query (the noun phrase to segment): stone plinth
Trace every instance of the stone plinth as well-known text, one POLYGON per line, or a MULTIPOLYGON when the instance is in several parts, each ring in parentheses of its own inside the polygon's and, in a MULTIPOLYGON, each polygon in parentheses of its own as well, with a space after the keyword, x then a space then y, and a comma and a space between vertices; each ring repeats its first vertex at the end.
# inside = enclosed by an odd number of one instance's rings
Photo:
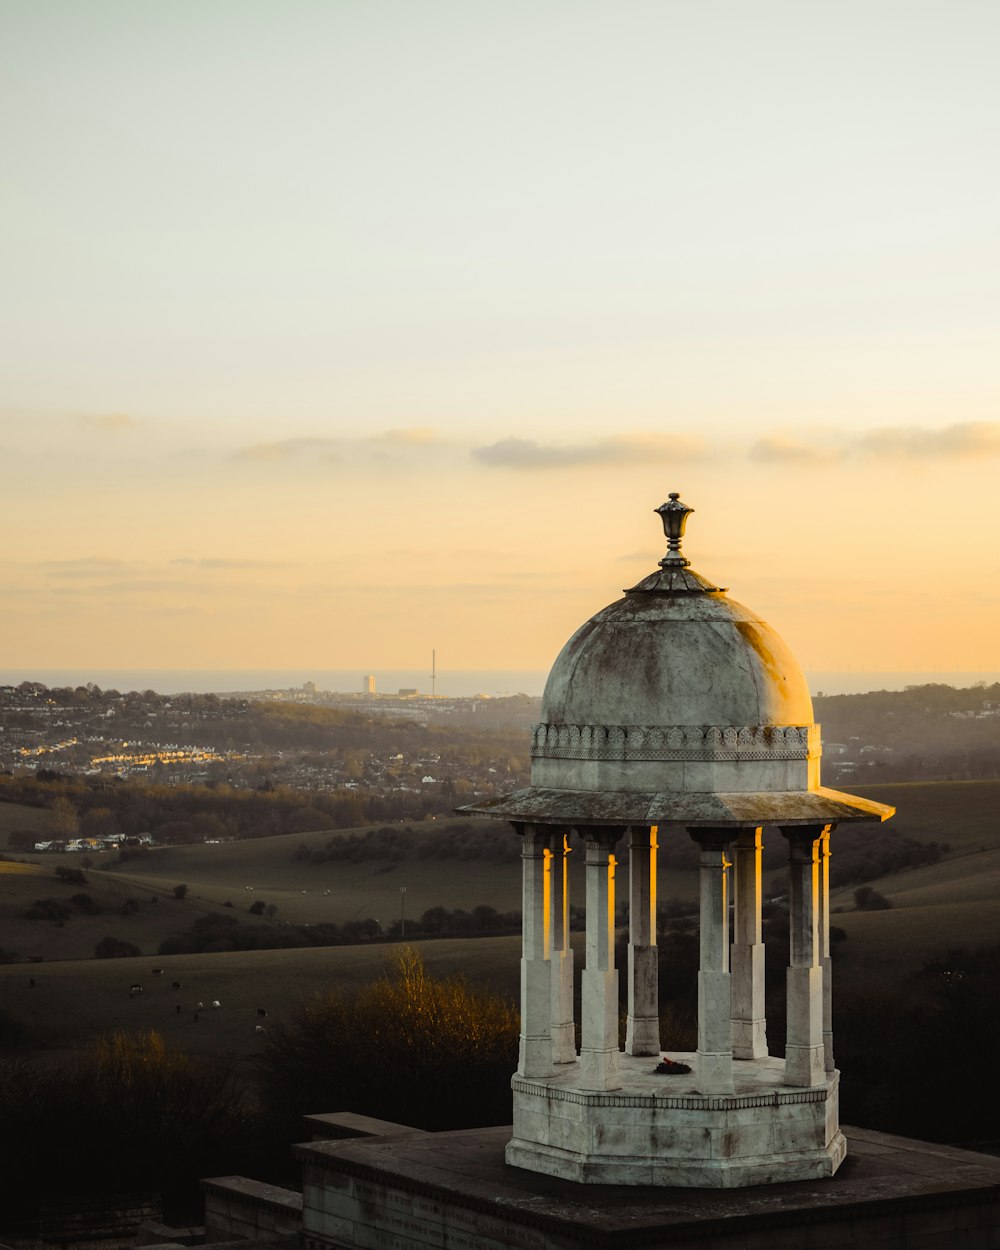
POLYGON ((569 1065, 549 1080, 513 1079, 514 1133, 505 1153, 508 1164, 578 1182, 635 1186, 654 1185, 719 1188, 831 1177, 845 1158, 845 1142, 838 1125, 838 1072, 823 1084, 806 1090, 784 1085, 785 1061, 772 1057, 733 1063, 734 1083, 732 1094, 706 1094, 699 1090, 697 1054, 675 1054, 670 1057, 691 1066, 692 1074, 672 1076, 655 1075, 656 1059, 620 1055, 622 1087, 609 1092, 586 1088, 577 1065, 569 1065))
POLYGON ((410 1250, 669 1250, 846 1250, 996 1250, 1000 1245, 1000 1161, 994 1157, 848 1127, 848 1157, 834 1178, 718 1191, 656 1187, 586 1186, 504 1165, 504 1148, 511 1131, 508 1126, 407 1138, 315 1143, 294 1148, 304 1173, 303 1249, 310 1250, 363 1246, 410 1250))

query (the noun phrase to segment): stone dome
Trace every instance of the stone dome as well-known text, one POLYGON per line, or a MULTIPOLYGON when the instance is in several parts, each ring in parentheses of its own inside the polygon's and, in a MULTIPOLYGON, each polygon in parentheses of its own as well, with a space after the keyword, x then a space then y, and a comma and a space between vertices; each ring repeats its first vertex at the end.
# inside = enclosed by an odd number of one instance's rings
POLYGON ((689 509, 674 494, 660 510, 671 547, 658 570, 592 617, 569 640, 554 663, 543 695, 541 724, 534 729, 532 777, 533 785, 646 792, 650 790, 717 791, 806 789, 818 780, 819 740, 814 730, 812 704, 806 681, 790 650, 770 626, 693 570, 680 552, 680 541, 689 509))
POLYGON ((766 622, 695 571, 680 550, 690 508, 674 493, 658 509, 670 545, 658 569, 583 624, 564 646, 551 669, 542 698, 541 722, 531 730, 531 787, 463 810, 515 820, 563 820, 576 825, 604 821, 701 824, 802 823, 884 818, 881 805, 820 787, 820 735, 805 677, 788 647, 766 622))
POLYGON ((755 613, 720 592, 699 595, 634 590, 590 618, 565 645, 550 671, 542 701, 542 719, 545 723, 607 725, 627 723, 680 725, 799 726, 813 723, 812 704, 806 681, 792 653, 777 633, 755 613))

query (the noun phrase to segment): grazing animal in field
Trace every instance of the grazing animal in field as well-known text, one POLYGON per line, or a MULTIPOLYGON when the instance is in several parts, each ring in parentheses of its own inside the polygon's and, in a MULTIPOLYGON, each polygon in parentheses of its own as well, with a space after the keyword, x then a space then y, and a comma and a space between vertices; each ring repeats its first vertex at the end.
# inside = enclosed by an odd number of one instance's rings
POLYGON ((153 975, 162 975, 164 971, 162 968, 155 968, 151 970, 153 975))
POLYGON ((255 1025, 255 1032, 258 1034, 266 1034, 267 1031, 265 1026, 260 1025, 255 1025))
POLYGON ((267 1017, 268 1013, 266 1009, 259 1007, 258 1006, 256 1015, 259 1017, 267 1017))
POLYGON ((129 989, 129 996, 130 998, 142 993, 143 988, 141 984, 133 983, 129 989))
POLYGON ((218 1000, 212 1000, 212 1007, 217 1009, 221 1007, 221 1002, 218 1000))
POLYGON ((199 1016, 198 1012, 195 1012, 193 1016, 193 1020, 194 1022, 198 1022, 199 1020, 199 1016))
POLYGON ((200 1000, 197 1004, 197 1009, 199 1010, 203 1009, 204 1004, 200 1000))
POLYGON ((36 987, 36 982, 35 978, 30 978, 29 981, 29 985, 32 989, 36 987))
POLYGON ((177 1004, 179 1005, 176 1005, 176 1014, 180 1014, 182 1010, 181 1004, 177 1004))
POLYGON ((176 991, 181 989, 183 987, 179 981, 174 981, 172 985, 172 989, 176 991))

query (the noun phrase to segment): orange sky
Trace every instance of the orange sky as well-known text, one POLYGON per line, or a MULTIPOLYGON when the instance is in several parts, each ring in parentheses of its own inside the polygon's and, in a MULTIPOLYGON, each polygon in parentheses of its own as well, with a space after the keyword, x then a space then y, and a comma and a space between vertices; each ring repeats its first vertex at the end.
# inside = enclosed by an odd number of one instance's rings
POLYGON ((685 549, 695 565, 772 622, 810 670, 991 670, 997 665, 1000 432, 1000 176, 994 154, 1000 87, 993 63, 1000 9, 977 0, 873 5, 564 3, 470 6, 451 1, 269 5, 12 2, 6 6, 0 60, 6 95, 5 177, 11 189, 2 252, 0 446, 5 467, 3 656, 12 668, 423 668, 433 645, 454 668, 546 668, 576 625, 652 568, 664 549, 654 507, 675 489, 695 508, 685 549))

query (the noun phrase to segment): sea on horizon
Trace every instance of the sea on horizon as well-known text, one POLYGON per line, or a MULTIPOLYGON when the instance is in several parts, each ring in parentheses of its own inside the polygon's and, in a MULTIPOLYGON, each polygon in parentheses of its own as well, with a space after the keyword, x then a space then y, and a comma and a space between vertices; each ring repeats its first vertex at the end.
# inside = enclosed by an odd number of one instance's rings
MULTIPOLYGON (((381 669, 374 667, 367 670, 258 669, 254 670, 65 668, 29 670, 0 668, 0 684, 18 684, 24 681, 38 681, 49 687, 79 686, 92 682, 104 689, 154 691, 161 694, 190 693, 217 693, 301 689, 306 682, 314 682, 317 690, 361 694, 363 677, 375 676, 377 693, 394 695, 401 689, 415 689, 426 696, 432 693, 431 675, 424 669, 381 669)), ((940 684, 961 687, 1000 682, 1000 672, 972 671, 808 671, 806 675, 813 695, 860 693, 879 690, 901 690, 913 685, 940 684)), ((434 688, 439 697, 471 697, 482 693, 494 698, 520 694, 541 696, 548 670, 446 670, 438 673, 434 688)))

